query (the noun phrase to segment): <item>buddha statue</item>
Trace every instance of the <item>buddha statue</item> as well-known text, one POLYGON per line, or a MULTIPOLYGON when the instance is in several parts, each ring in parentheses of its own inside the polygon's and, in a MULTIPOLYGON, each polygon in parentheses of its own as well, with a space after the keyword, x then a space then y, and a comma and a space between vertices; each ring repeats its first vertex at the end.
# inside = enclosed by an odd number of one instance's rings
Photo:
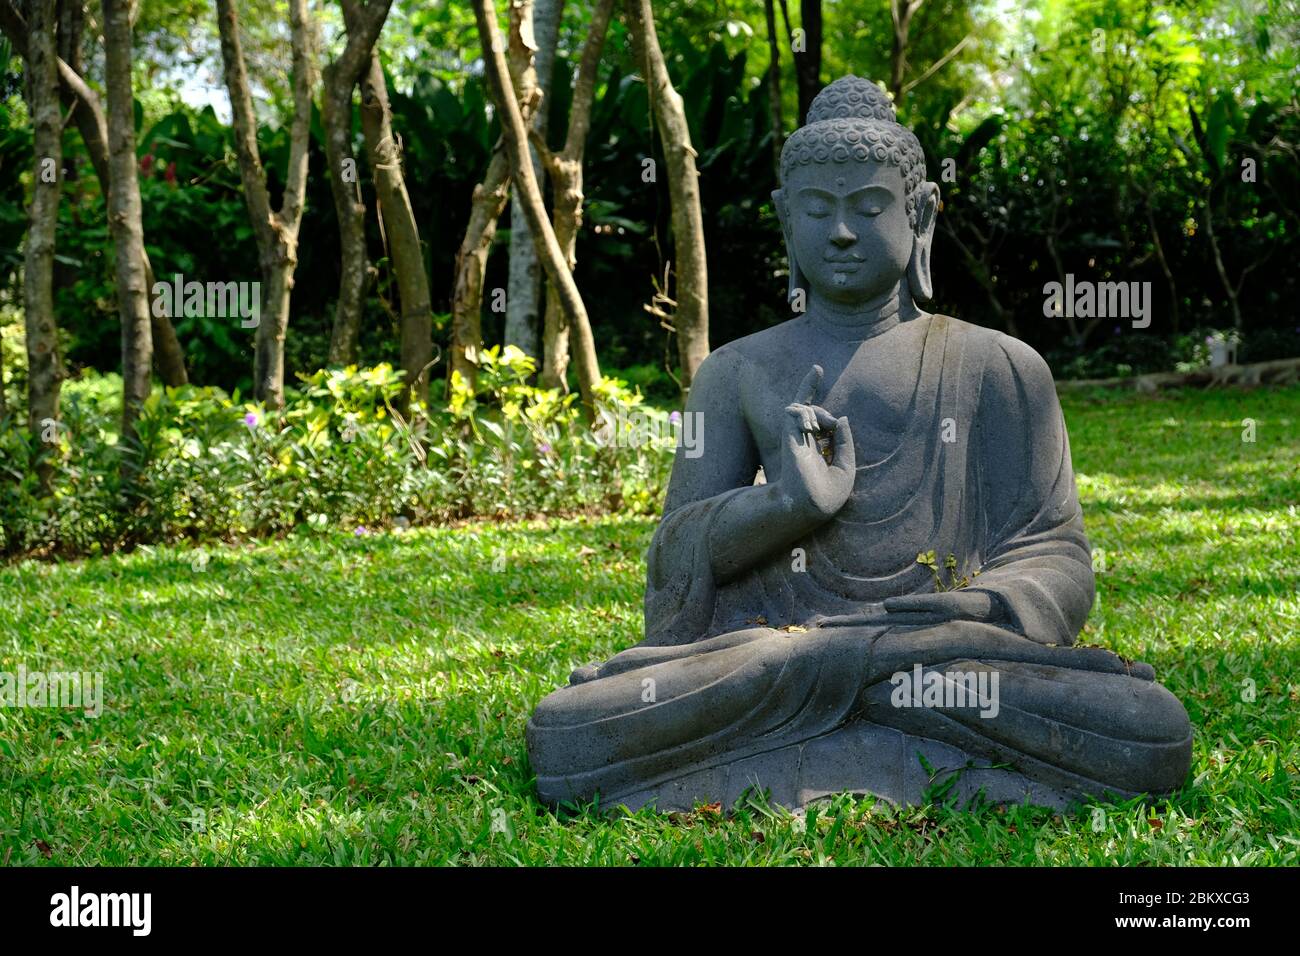
POLYGON ((535 708, 526 740, 541 799, 675 810, 718 800, 729 806, 750 789, 789 809, 842 792, 868 793, 902 806, 937 797, 1066 808, 1089 799, 1166 793, 1183 785, 1190 766, 1191 728, 1184 706, 1154 679, 1152 668, 1098 647, 1073 647, 1094 600, 1094 576, 1062 415, 1049 368, 1035 351, 1014 337, 922 309, 932 296, 930 250, 940 198, 914 134, 897 123, 891 101, 870 81, 848 75, 824 88, 784 147, 775 202, 787 245, 793 318, 715 350, 698 370, 685 411, 696 418, 702 454, 675 457, 664 512, 649 549, 644 640, 603 663, 581 667, 535 708))

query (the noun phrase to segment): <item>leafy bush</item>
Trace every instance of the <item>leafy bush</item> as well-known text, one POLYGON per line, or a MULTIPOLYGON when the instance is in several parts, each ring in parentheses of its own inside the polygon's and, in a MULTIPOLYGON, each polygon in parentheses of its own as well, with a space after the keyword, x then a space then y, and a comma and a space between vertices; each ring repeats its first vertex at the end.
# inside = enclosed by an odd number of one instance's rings
MULTIPOLYGON (((118 433, 120 378, 87 374, 65 388, 65 419, 53 444, 29 435, 22 421, 0 419, 0 546, 5 554, 84 554, 179 538, 222 539, 346 528, 362 534, 373 528, 474 517, 505 517, 617 509, 655 510, 672 463, 671 441, 612 441, 610 429, 592 430, 576 397, 532 387, 533 361, 516 348, 483 351, 476 384, 454 379, 445 409, 416 408, 409 423, 393 407, 403 379, 390 365, 324 370, 302 378, 279 412, 211 387, 156 388, 141 410, 134 438, 123 444, 118 433), (37 468, 42 455, 54 456, 55 465, 49 489, 42 489, 37 468)), ((653 421, 656 435, 670 435, 667 412, 643 406, 640 394, 616 379, 603 381, 596 410, 601 422, 653 421)))
MULTIPOLYGON (((430 445, 430 457, 435 471, 451 480, 454 489, 442 491, 443 508, 450 507, 452 516, 551 513, 630 507, 640 511, 653 510, 665 480, 672 452, 661 444, 613 441, 608 428, 594 430, 587 425, 576 396, 536 388, 527 384, 535 369, 534 360, 513 346, 481 351, 476 385, 471 388, 458 374, 452 378, 447 421, 441 440, 430 445)), ((600 390, 597 412, 603 422, 627 421, 633 408, 666 423, 667 412, 645 409, 639 393, 630 391, 622 380, 605 379, 600 390)))

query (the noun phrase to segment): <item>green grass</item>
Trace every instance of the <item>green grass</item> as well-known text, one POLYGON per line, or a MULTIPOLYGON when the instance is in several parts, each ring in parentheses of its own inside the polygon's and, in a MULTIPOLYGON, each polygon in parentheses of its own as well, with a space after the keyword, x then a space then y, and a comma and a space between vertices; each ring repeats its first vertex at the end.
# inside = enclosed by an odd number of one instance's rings
POLYGON ((0 669, 103 671, 105 709, 97 720, 70 709, 0 709, 0 862, 12 864, 507 864, 872 863, 909 864, 1295 864, 1300 861, 1299 730, 1300 388, 1066 402, 1089 536, 1106 557, 1099 602, 1083 638, 1156 665, 1158 676, 1185 702, 1197 732, 1191 782, 1171 800, 1111 805, 1069 816, 1021 808, 960 813, 938 805, 899 811, 869 799, 838 798, 798 819, 754 800, 729 818, 707 809, 670 817, 551 813, 532 794, 522 728, 533 705, 581 663, 605 658, 639 639, 643 557, 653 522, 623 519, 473 526, 365 536, 323 535, 239 547, 161 548, 77 563, 25 563, 0 570, 0 669), (1241 441, 1246 418, 1256 421, 1256 443, 1241 441))

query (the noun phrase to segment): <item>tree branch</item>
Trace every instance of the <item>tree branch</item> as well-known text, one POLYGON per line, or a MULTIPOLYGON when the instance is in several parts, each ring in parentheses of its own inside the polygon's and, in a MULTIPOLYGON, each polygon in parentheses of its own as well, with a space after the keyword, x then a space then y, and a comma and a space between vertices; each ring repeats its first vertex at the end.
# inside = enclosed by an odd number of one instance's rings
POLYGON ((216 0, 220 41, 226 84, 232 110, 232 118, 237 158, 240 166, 246 202, 263 259, 267 258, 275 242, 271 204, 256 138, 256 122, 238 27, 238 22, 233 0, 216 0))
POLYGON ((390 9, 392 0, 373 0, 363 5, 356 0, 341 0, 348 38, 343 51, 331 65, 334 70, 334 80, 347 83, 350 87, 355 85, 368 65, 370 54, 378 40, 390 9))
POLYGON ((570 111, 570 122, 564 149, 565 157, 570 159, 582 153, 590 128, 591 110, 599 65, 613 9, 613 0, 597 0, 577 76, 570 111))
POLYGON ((919 77, 904 86, 902 90, 904 95, 908 93, 936 73, 963 49, 974 37, 974 33, 969 33, 947 53, 937 61, 919 77))
POLYGON ((478 25, 486 72, 498 111, 510 161, 511 170, 539 256, 551 284, 556 288, 573 333, 584 346, 578 350, 579 365, 578 372, 584 408, 589 421, 595 421, 595 388, 599 381, 599 369, 589 366, 583 356, 595 357, 590 325, 585 306, 546 212, 529 153, 526 128, 511 82, 492 0, 474 0, 473 4, 478 25))

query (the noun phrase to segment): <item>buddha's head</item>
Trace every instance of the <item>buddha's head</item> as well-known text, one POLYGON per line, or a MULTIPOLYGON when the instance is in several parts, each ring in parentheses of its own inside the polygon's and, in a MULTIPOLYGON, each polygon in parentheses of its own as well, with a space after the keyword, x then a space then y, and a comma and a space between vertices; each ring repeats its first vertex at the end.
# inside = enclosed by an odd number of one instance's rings
POLYGON ((790 294, 793 300, 799 289, 835 304, 851 306, 877 300, 902 281, 903 293, 923 300, 932 297, 929 256, 939 199, 938 185, 926 181, 924 157, 915 135, 897 123, 893 104, 874 82, 848 75, 830 84, 811 102, 805 125, 792 134, 782 150, 780 175, 782 188, 772 193, 785 235, 790 267, 790 294))

